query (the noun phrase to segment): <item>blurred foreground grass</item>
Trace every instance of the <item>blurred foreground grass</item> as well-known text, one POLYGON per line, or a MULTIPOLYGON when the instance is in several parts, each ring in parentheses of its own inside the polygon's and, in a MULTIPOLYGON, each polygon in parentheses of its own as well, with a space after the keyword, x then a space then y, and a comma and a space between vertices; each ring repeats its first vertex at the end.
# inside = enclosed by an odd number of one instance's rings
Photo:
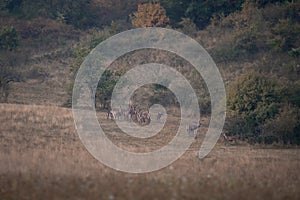
MULTIPOLYGON (((141 175, 124 173, 115 171, 103 165, 92 157, 80 142, 75 130, 71 110, 57 107, 35 106, 0 104, 0 199, 300 199, 300 176, 299 172, 300 162, 300 149, 261 149, 250 146, 225 146, 222 142, 218 143, 208 157, 202 160, 197 159, 197 152, 201 143, 201 137, 199 137, 188 152, 181 158, 171 165, 159 171, 141 175)), ((104 121, 105 113, 99 113, 99 117, 103 126, 108 128, 114 124, 110 121, 104 121)), ((117 139, 121 138, 111 136, 110 138, 117 139)), ((124 140, 129 144, 131 140, 124 140)), ((120 144, 123 141, 115 141, 120 144)), ((202 128, 199 135, 204 131, 202 128)), ((170 127, 171 132, 174 127, 170 127)), ((162 145, 159 141, 157 144, 162 145)))

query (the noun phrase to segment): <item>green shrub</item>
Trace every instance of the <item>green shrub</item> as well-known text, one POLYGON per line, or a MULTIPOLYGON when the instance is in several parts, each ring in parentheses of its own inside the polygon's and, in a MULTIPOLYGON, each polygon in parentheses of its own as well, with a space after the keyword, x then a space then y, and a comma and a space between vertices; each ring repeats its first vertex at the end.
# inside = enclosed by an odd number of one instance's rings
POLYGON ((227 93, 228 101, 227 100, 230 116, 229 120, 232 125, 236 127, 235 122, 240 127, 236 130, 233 129, 237 129, 228 125, 230 130, 233 134, 237 134, 253 138, 256 137, 259 131, 258 128, 260 126, 268 119, 272 119, 279 111, 281 99, 280 92, 280 88, 276 82, 267 78, 266 76, 259 74, 255 72, 250 72, 240 77, 232 84, 228 88, 228 95, 227 93))
POLYGON ((237 135, 242 139, 246 139, 251 142, 275 143, 274 142, 285 144, 300 144, 300 114, 299 99, 300 85, 296 83, 289 84, 277 81, 266 76, 253 71, 245 74, 237 78, 237 80, 228 87, 228 102, 228 115, 225 127, 231 135, 237 135))
POLYGON ((15 49, 18 45, 18 34, 14 27, 10 28, 4 28, 0 33, 0 50, 9 50, 11 51, 15 49))
POLYGON ((106 103, 111 100, 112 93, 115 86, 120 76, 120 74, 116 72, 114 72, 110 70, 106 70, 102 75, 98 83, 97 91, 96 92, 96 103, 100 104, 100 107, 104 109, 108 108, 106 103))

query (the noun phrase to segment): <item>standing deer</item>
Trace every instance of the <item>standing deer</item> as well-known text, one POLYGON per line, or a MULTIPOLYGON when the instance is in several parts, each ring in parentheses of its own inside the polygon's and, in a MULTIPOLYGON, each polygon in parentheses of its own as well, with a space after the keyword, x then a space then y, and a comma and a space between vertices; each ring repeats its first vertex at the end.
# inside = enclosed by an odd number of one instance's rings
POLYGON ((195 133, 195 129, 196 130, 201 127, 201 124, 199 123, 200 124, 196 123, 198 124, 192 123, 194 124, 189 124, 187 131, 188 131, 189 136, 194 137, 196 137, 195 133))

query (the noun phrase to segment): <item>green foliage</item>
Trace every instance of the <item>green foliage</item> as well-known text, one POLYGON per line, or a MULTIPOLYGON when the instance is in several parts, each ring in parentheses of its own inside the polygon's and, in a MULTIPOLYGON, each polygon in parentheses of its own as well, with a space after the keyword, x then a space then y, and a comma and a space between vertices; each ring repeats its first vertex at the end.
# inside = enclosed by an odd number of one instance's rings
POLYGON ((106 70, 102 75, 98 83, 97 91, 96 92, 96 102, 100 103, 101 107, 105 109, 106 108, 108 108, 107 102, 111 99, 112 93, 115 85, 120 76, 121 75, 117 72, 114 72, 110 70, 106 70))
MULTIPOLYGON (((90 7, 89 6, 90 0, 72 0, 72 2, 65 2, 65 4, 61 7, 54 9, 59 11, 61 12, 64 17, 66 23, 74 26, 78 28, 83 28, 96 26, 97 25, 97 21, 95 21, 96 16, 94 16, 94 12, 92 12, 92 8, 90 7)), ((56 11, 55 15, 53 15, 57 17, 57 11, 56 11)))
POLYGON ((274 47, 283 51, 290 51, 294 48, 298 48, 300 45, 300 24, 296 23, 293 23, 291 20, 281 19, 278 23, 273 29, 273 34, 275 35, 274 42, 274 47))
POLYGON ((211 44, 212 47, 211 54, 216 62, 221 63, 226 63, 234 66, 236 64, 237 69, 230 67, 225 67, 232 72, 241 68, 237 66, 246 66, 242 63, 249 62, 255 69, 253 70, 260 70, 265 73, 274 73, 282 77, 284 76, 290 80, 299 80, 300 69, 298 66, 299 60, 300 34, 299 30, 300 24, 298 15, 295 10, 300 11, 300 4, 292 3, 272 4, 268 4, 263 8, 259 8, 250 1, 243 4, 243 9, 219 20, 214 21, 214 23, 207 28, 208 32, 211 36, 208 39, 216 41, 211 44))
POLYGON ((249 120, 254 120, 256 124, 260 124, 264 122, 268 118, 272 118, 278 111, 277 107, 281 99, 278 86, 274 82, 259 74, 254 72, 250 72, 250 73, 243 75, 237 79, 237 81, 228 88, 228 105, 229 109, 236 112, 243 117, 249 120))
POLYGON ((240 77, 232 84, 228 88, 228 95, 227 93, 228 101, 228 108, 231 113, 231 122, 232 126, 240 126, 237 130, 233 130, 232 131, 233 127, 229 127, 230 131, 236 134, 242 135, 242 137, 254 137, 256 133, 256 128, 265 122, 266 119, 270 119, 274 117, 278 112, 280 100, 279 91, 276 84, 272 81, 268 79, 264 76, 254 72, 250 72, 240 77), (242 131, 243 132, 237 132, 235 131, 242 131))
POLYGON ((299 117, 300 115, 299 108, 295 107, 299 102, 298 93, 300 91, 299 86, 294 88, 281 86, 278 82, 256 72, 250 72, 241 76, 232 84, 228 88, 228 102, 228 119, 226 124, 226 128, 232 135, 238 135, 242 139, 247 139, 253 142, 263 142, 270 143, 274 142, 293 143, 300 143, 296 130, 300 125, 299 117))
POLYGON ((163 2, 163 6, 167 9, 167 15, 175 22, 180 22, 182 18, 189 18, 200 28, 204 28, 210 23, 210 19, 214 16, 227 16, 231 13, 241 9, 241 5, 246 0, 212 0, 203 0, 199 1, 187 0, 183 1, 183 0, 171 0, 163 2))
POLYGON ((0 50, 7 50, 11 51, 15 49, 18 45, 18 34, 14 27, 10 28, 4 28, 0 33, 0 50))
POLYGON ((269 48, 267 43, 269 35, 268 32, 268 23, 264 20, 263 16, 262 11, 256 8, 252 4, 248 4, 244 3, 242 11, 234 13, 227 17, 221 20, 213 22, 216 24, 211 25, 209 28, 210 31, 219 30, 222 37, 227 36, 224 38, 220 39, 220 43, 216 47, 213 52, 215 59, 228 62, 229 61, 236 61, 238 62, 242 60, 251 59, 257 56, 261 51, 269 48))

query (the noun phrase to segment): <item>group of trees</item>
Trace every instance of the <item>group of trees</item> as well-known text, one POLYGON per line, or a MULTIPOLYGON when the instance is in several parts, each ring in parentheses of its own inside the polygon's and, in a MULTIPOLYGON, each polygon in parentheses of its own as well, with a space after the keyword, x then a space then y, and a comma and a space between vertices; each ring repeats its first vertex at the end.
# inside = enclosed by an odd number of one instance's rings
POLYGON ((125 15, 125 19, 129 19, 129 14, 135 10, 139 0, 129 0, 125 1, 119 0, 109 0, 111 1, 103 0, 2 0, 0 3, 0 15, 12 16, 21 18, 22 19, 31 19, 39 17, 53 19, 68 24, 72 25, 77 28, 82 29, 86 29, 94 27, 101 28, 104 26, 108 25, 114 20, 123 20, 125 15))
POLYGON ((244 0, 204 0, 200 1, 188 0, 165 0, 167 1, 162 1, 162 5, 166 8, 168 15, 174 23, 178 23, 184 18, 188 18, 192 20, 199 28, 205 28, 209 24, 212 17, 216 17, 226 16, 233 12, 238 11, 236 10, 241 10, 241 4, 246 1, 244 0))
POLYGON ((300 145, 300 99, 299 95, 300 89, 300 82, 283 85, 273 78, 269 78, 265 75, 251 71, 241 76, 228 87, 228 115, 226 127, 230 134, 237 135, 240 139, 244 139, 250 142, 276 143, 293 144, 300 145))
POLYGON ((241 10, 244 3, 249 2, 254 3, 258 8, 263 7, 271 3, 284 3, 293 1, 291 0, 201 0, 197 1, 191 0, 162 0, 158 1, 136 0, 123 1, 117 0, 110 2, 103 0, 3 0, 0 4, 0 11, 5 11, 10 14, 24 18, 45 17, 59 20, 80 28, 97 27, 110 24, 109 23, 113 20, 125 18, 119 14, 126 15, 129 20, 129 15, 135 10, 139 3, 139 9, 144 9, 144 14, 146 14, 152 6, 152 11, 158 11, 162 9, 156 5, 159 4, 166 10, 166 14, 170 21, 165 18, 163 24, 167 22, 175 26, 185 18, 190 19, 198 28, 202 29, 209 25, 212 19, 225 17, 234 12, 241 10))

